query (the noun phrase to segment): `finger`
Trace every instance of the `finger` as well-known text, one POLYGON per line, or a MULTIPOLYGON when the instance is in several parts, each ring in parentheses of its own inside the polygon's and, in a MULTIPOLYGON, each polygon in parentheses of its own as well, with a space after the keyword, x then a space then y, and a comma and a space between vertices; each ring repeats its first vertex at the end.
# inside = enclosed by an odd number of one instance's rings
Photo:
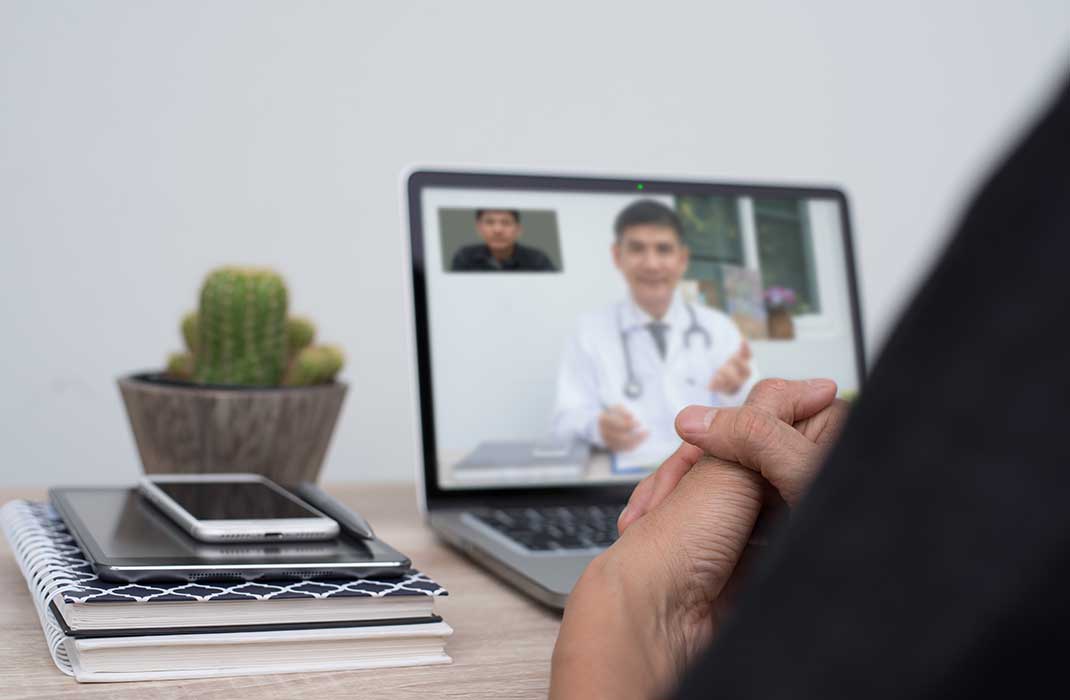
POLYGON ((716 374, 713 382, 711 382, 711 390, 723 394, 735 394, 742 385, 745 380, 741 375, 734 363, 728 362, 716 374))
POLYGON ((681 479, 704 454, 701 449, 687 443, 682 443, 679 448, 662 463, 654 473, 645 478, 635 490, 618 522, 618 528, 620 532, 637 519, 660 504, 669 493, 674 489, 681 479))
POLYGON ((649 434, 647 431, 633 432, 628 433, 624 440, 624 450, 631 450, 635 448, 645 440, 649 434))
POLYGON ((765 379, 754 386, 746 400, 746 404, 763 410, 791 425, 814 415, 831 404, 835 400, 836 390, 836 383, 828 379, 813 379, 805 381, 792 381, 781 379, 765 379))
POLYGON ((622 452, 631 450, 645 439, 645 433, 632 431, 620 432, 612 432, 604 436, 606 441, 606 445, 612 452, 622 452))
POLYGON ((680 447, 654 472, 653 489, 649 500, 646 505, 646 511, 657 507, 677 486, 686 473, 703 457, 702 449, 687 443, 682 443, 680 447))
POLYGON ((837 440, 844 427, 850 408, 850 403, 841 399, 836 399, 827 409, 810 418, 796 423, 795 428, 809 439, 821 446, 829 446, 837 440))
POLYGON ((710 409, 703 407, 687 407, 676 418, 677 431, 685 441, 702 449, 709 455, 728 461, 736 462, 762 474, 775 487, 789 504, 793 505, 805 491, 820 465, 820 447, 796 429, 767 411, 753 405, 745 405, 737 408, 710 409))
POLYGON ((613 433, 607 436, 606 444, 609 449, 614 452, 625 452, 633 449, 643 442, 649 434, 645 431, 627 431, 629 432, 613 433))
MULTIPOLYGON (((633 524, 638 536, 650 534, 667 559, 666 568, 675 571, 674 583, 697 589, 696 593, 714 600, 727 580, 746 546, 762 506, 764 481, 758 474, 737 465, 704 456, 684 474, 678 485, 656 508, 649 510, 645 517, 633 524)), ((633 536, 630 528, 623 541, 633 536)))
POLYGON ((745 377, 749 375, 751 371, 750 366, 751 366, 748 357, 742 356, 737 356, 732 364, 737 371, 745 377))
POLYGON ((613 414, 618 420, 620 425, 624 426, 630 430, 638 426, 638 422, 632 413, 628 409, 620 404, 613 406, 613 414))
POLYGON ((749 371, 746 364, 733 363, 728 367, 730 374, 728 386, 730 393, 736 393, 745 381, 749 371))
POLYGON ((742 342, 741 347, 738 353, 743 359, 748 360, 752 357, 752 353, 748 342, 745 338, 742 342))
POLYGON ((625 507, 619 515, 617 525, 619 534, 623 534, 626 528, 646 512, 646 506, 653 492, 655 472, 642 479, 632 492, 625 507))
POLYGON ((605 423, 608 428, 613 431, 628 432, 636 427, 636 421, 629 415, 623 415, 615 413, 611 413, 605 417, 605 423))

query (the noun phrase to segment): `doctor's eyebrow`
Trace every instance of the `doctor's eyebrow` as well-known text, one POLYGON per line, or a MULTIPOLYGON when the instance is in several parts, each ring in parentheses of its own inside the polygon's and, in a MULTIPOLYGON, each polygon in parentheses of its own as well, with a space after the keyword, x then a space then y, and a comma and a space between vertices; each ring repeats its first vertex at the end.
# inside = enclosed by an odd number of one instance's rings
MULTIPOLYGON (((663 254, 668 254, 673 252, 676 248, 677 244, 670 242, 661 241, 652 245, 656 253, 663 254)), ((632 239, 625 241, 625 245, 630 252, 643 252, 647 246, 645 242, 632 239)))

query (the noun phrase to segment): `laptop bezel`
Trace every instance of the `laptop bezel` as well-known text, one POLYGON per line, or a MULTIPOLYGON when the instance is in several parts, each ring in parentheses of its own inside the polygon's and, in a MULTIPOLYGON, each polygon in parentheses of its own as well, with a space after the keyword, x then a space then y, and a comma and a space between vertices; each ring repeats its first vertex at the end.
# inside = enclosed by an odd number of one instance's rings
POLYGON ((605 193, 613 194, 636 193, 640 183, 642 194, 753 195, 769 197, 833 199, 839 204, 858 384, 862 386, 866 371, 863 329, 848 198, 842 189, 832 186, 810 186, 670 180, 655 178, 629 178, 428 169, 415 169, 408 175, 405 187, 410 249, 409 259, 417 372, 417 397, 420 426, 423 493, 426 508, 462 506, 474 503, 620 503, 626 500, 635 484, 575 484, 566 486, 497 488, 443 488, 439 485, 435 428, 423 221, 422 192, 428 188, 485 189, 605 193))

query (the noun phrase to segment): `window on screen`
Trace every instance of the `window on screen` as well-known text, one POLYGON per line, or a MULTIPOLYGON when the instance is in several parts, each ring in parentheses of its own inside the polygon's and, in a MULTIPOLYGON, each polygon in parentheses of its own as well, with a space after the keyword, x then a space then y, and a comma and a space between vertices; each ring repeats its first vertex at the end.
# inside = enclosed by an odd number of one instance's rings
POLYGON ((563 270, 560 240, 556 214, 553 210, 487 208, 442 208, 438 210, 444 271, 454 273, 496 272, 500 273, 559 272, 563 270))

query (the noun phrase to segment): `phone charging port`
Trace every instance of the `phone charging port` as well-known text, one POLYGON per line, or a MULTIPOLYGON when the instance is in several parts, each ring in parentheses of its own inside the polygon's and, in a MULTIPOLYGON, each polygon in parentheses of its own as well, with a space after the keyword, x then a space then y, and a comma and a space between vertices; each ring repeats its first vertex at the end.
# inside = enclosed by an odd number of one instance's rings
POLYGON ((269 532, 264 535, 267 538, 280 538, 282 537, 282 533, 276 532, 269 532))

